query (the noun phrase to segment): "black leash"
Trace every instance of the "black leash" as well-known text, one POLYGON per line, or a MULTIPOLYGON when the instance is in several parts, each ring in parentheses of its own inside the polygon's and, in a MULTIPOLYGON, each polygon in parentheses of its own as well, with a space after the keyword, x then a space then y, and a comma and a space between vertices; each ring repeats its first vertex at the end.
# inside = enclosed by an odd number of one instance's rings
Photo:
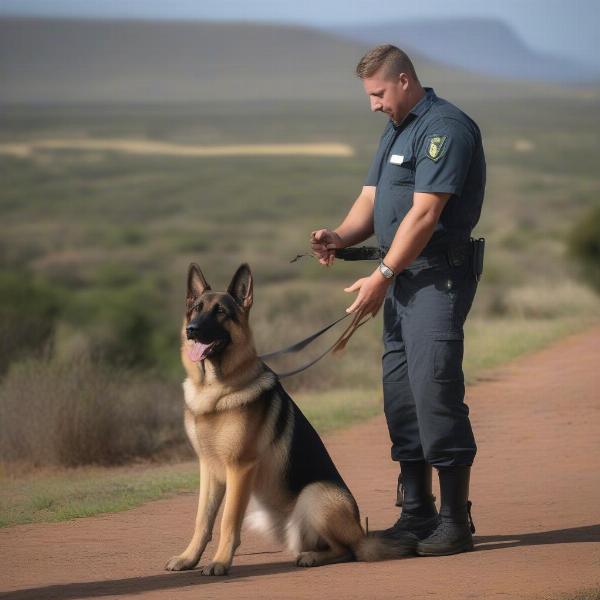
POLYGON ((277 356, 291 353, 295 353, 303 349, 313 341, 319 337, 338 323, 350 316, 351 313, 347 313, 315 333, 304 339, 284 349, 259 356, 260 360, 268 360, 277 356))
MULTIPOLYGON (((360 322, 356 314, 351 324, 331 346, 314 359, 298 368, 282 373, 274 373, 281 379, 302 372, 315 364, 331 352, 343 349, 353 333, 370 319, 370 316, 360 322)), ((300 351, 337 324, 351 315, 351 312, 346 314, 304 339, 284 349, 259 356, 261 360, 266 361, 281 355, 295 353, 300 351)), ((381 260, 381 253, 380 248, 363 246, 334 249, 336 258, 349 261, 370 260, 381 260)), ((304 257, 315 257, 312 253, 298 254, 290 263, 295 262, 304 257)))
MULTIPOLYGON (((425 255, 421 258, 417 258, 406 270, 434 265, 442 260, 447 264, 458 266, 462 264, 472 256, 473 274, 478 282, 483 269, 483 259, 485 242, 484 238, 475 239, 471 238, 469 242, 451 244, 445 249, 437 249, 435 255, 431 256, 425 255)), ((366 246, 356 247, 358 246, 334 249, 334 257, 347 261, 381 261, 386 250, 376 247, 366 246)), ((351 336, 358 328, 368 321, 370 317, 361 321, 355 317, 351 325, 347 328, 333 345, 316 358, 301 367, 291 371, 277 375, 282 378, 296 374, 308 368, 326 356, 329 352, 343 349, 351 336)), ((348 313, 309 337, 285 349, 258 357, 265 360, 284 354, 297 352, 307 346, 313 341, 352 313, 348 313)), ((298 254, 289 263, 293 263, 304 257, 317 258, 313 253, 298 254)))
MULTIPOLYGON (((342 349, 345 345, 354 331, 368 321, 370 317, 368 317, 361 322, 357 319, 357 315, 354 315, 354 319, 350 325, 333 344, 322 353, 314 359, 298 368, 282 373, 274 373, 281 379, 301 372, 312 366, 337 348, 342 349)), ((286 354, 290 354, 298 352, 303 349, 334 326, 351 315, 353 313, 346 313, 341 317, 304 339, 286 348, 259 356, 259 359, 264 361, 286 354)))

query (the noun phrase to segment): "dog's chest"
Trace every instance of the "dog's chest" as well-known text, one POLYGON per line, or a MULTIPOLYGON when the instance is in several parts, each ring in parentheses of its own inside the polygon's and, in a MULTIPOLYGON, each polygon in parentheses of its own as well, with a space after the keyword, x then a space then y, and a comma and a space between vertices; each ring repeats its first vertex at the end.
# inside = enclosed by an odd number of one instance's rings
POLYGON ((217 386, 206 386, 199 388, 195 385, 192 380, 188 378, 183 382, 184 397, 185 403, 188 409, 195 415, 210 413, 215 410, 217 403, 222 396, 222 390, 217 386))
POLYGON ((203 459, 223 465, 237 461, 248 453, 248 438, 244 415, 237 411, 226 411, 194 416, 190 414, 186 418, 186 428, 193 444, 199 454, 203 459))

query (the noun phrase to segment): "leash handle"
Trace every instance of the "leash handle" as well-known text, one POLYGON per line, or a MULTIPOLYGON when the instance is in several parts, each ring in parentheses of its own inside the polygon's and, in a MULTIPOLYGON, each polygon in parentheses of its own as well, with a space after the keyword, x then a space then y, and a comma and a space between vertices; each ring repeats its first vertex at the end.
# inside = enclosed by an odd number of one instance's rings
POLYGON ((356 245, 352 247, 341 248, 335 249, 335 257, 342 260, 349 261, 381 261, 383 257, 380 248, 376 247, 364 246, 357 247, 356 245))
MULTIPOLYGON (((336 258, 347 261, 380 261, 382 258, 382 253, 379 247, 363 246, 351 246, 353 247, 339 248, 335 248, 334 253, 336 258)), ((293 263, 305 257, 315 257, 312 253, 297 254, 289 263, 293 263)))

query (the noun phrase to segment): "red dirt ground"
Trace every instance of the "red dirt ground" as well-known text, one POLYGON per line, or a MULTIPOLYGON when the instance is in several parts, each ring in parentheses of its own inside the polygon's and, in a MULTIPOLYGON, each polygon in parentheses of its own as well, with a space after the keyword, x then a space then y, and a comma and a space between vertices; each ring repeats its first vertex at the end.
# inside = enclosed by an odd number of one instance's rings
MULTIPOLYGON (((600 327, 488 373, 487 378, 468 388, 467 397, 479 449, 472 476, 473 517, 477 527, 475 551, 448 557, 407 559, 377 563, 352 563, 308 569, 294 567, 291 556, 276 544, 248 533, 244 537, 228 578, 203 578, 198 571, 174 573, 162 571, 165 560, 184 549, 191 535, 196 506, 196 495, 187 494, 120 513, 56 524, 17 526, 0 531, 0 598, 22 599, 129 598, 263 598, 426 599, 550 598, 600 586, 600 327)), ((326 437, 326 444, 373 530, 387 527, 395 520, 398 511, 393 505, 397 465, 389 460, 389 442, 383 416, 326 437)), ((204 557, 209 558, 215 548, 213 540, 204 557)))

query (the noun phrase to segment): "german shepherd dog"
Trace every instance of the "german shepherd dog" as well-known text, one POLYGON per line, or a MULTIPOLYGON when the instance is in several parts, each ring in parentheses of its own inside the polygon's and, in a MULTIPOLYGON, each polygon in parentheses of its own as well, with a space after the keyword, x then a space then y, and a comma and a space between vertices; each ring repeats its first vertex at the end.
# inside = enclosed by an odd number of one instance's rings
POLYGON ((200 482, 199 499, 194 533, 187 549, 167 562, 166 570, 192 569, 196 566, 211 538, 213 526, 222 501, 225 497, 218 548, 214 557, 201 571, 203 575, 223 575, 228 572, 236 549, 239 545, 242 522, 245 516, 261 529, 271 533, 296 555, 296 565, 308 567, 353 560, 379 560, 414 554, 414 541, 366 536, 361 526, 357 504, 316 432, 282 386, 273 372, 258 358, 249 326, 249 312, 253 302, 253 287, 251 270, 245 263, 239 267, 226 292, 213 292, 196 263, 189 266, 185 320, 183 324, 181 354, 187 377, 183 384, 185 401, 185 430, 199 458, 200 482))

